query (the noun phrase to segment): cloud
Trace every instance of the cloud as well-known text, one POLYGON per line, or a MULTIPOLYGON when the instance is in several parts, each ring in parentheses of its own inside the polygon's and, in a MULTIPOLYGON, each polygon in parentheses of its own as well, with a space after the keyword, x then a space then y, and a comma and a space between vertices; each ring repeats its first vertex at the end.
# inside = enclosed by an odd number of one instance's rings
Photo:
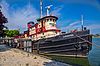
POLYGON ((73 26, 78 24, 82 21, 76 21, 72 23, 68 26, 73 26))
POLYGON ((1 1, 0 4, 2 7, 2 11, 4 15, 4 16, 9 17, 8 10, 9 12, 9 6, 5 1, 1 1))
MULTIPOLYGON (((95 24, 93 25, 86 26, 89 30, 90 28, 91 33, 94 34, 98 34, 96 33, 100 34, 100 25, 95 24)), ((78 26, 71 27, 69 26, 60 28, 62 32, 63 31, 66 32, 70 32, 70 30, 74 30, 72 28, 80 30, 81 28, 81 26, 77 25, 78 26)))
POLYGON ((68 31, 74 29, 72 28, 77 29, 82 27, 80 27, 81 23, 80 25, 81 21, 77 20, 79 21, 72 22, 72 21, 71 19, 70 21, 71 23, 68 25, 64 27, 59 28, 63 31, 68 31))
POLYGON ((35 9, 30 3, 30 7, 29 4, 28 4, 23 7, 19 7, 18 9, 14 9, 12 10, 10 9, 14 6, 10 6, 7 2, 3 0, 0 4, 1 4, 2 8, 2 11, 5 16, 8 20, 8 24, 5 25, 7 25, 9 29, 20 29, 22 31, 26 30, 26 24, 30 21, 35 21, 36 23, 36 19, 39 17, 39 13, 37 9, 35 9))
POLYGON ((52 14, 59 17, 60 15, 61 17, 61 13, 60 12, 63 8, 63 6, 58 6, 60 7, 55 7, 53 11, 50 13, 52 14))
MULTIPOLYGON (((79 29, 80 31, 81 27, 81 23, 79 26, 78 21, 77 21, 75 22, 74 22, 68 25, 69 26, 62 27, 60 28, 61 30, 66 32, 67 31, 68 32, 73 29, 79 29)), ((89 30, 90 28, 91 33, 93 34, 100 33, 100 24, 87 24, 89 25, 85 25, 89 30)), ((91 20, 89 21, 88 19, 88 22, 91 22, 91 20)), ((79 20, 79 22, 80 22, 80 21, 79 20)))
POLYGON ((100 24, 91 24, 93 25, 88 25, 87 28, 90 29, 91 33, 94 34, 100 34, 100 24))
POLYGON ((91 24, 93 25, 88 25, 87 27, 92 30, 99 29, 100 29, 100 24, 91 24))

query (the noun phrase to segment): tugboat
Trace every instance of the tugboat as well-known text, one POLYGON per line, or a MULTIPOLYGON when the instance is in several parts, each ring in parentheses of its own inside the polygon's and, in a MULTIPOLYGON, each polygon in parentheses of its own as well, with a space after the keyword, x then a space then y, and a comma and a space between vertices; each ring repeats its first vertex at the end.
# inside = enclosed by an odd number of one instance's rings
POLYGON ((34 22, 31 22, 27 23, 28 27, 28 30, 24 32, 24 38, 29 38, 33 41, 32 50, 34 50, 38 51, 39 54, 59 54, 74 55, 87 55, 88 53, 92 48, 92 35, 90 34, 90 30, 83 26, 83 18, 82 21, 82 29, 80 30, 74 30, 68 33, 62 33, 61 30, 59 30, 56 26, 56 22, 58 19, 59 18, 50 14, 49 15, 50 7, 51 9, 52 5, 46 7, 47 9, 47 15, 43 17, 42 14, 42 0, 40 0, 40 11, 41 9, 40 13, 41 15, 39 19, 37 19, 37 22, 39 23, 34 24, 34 22))
POLYGON ((92 48, 92 35, 90 34, 90 30, 83 26, 83 18, 82 21, 82 29, 80 30, 75 30, 68 33, 62 33, 61 30, 59 30, 56 26, 56 22, 58 19, 58 17, 54 16, 49 14, 49 11, 52 5, 46 7, 47 9, 47 15, 43 17, 42 16, 42 0, 40 0, 40 7, 41 11, 40 12, 41 16, 39 20, 38 18, 37 21, 39 23, 34 24, 34 22, 29 22, 28 25, 28 37, 32 39, 33 41, 33 50, 37 50, 39 54, 45 54, 43 53, 52 54, 60 54, 75 55, 87 55, 88 53, 92 48))

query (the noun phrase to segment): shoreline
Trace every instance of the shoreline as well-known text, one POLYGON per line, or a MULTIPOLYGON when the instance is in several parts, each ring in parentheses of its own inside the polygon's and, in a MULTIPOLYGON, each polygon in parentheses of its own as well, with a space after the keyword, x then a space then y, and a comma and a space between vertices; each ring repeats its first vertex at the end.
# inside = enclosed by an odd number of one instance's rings
POLYGON ((4 49, 8 49, 6 50, 2 50, 4 51, 0 52, 0 65, 3 66, 1 65, 6 66, 60 66, 58 65, 67 66, 71 66, 71 65, 67 63, 63 63, 58 61, 55 61, 51 59, 47 58, 43 56, 30 53, 25 52, 18 49, 13 48, 9 48, 5 45, 1 46, 0 48, 4 49))
POLYGON ((92 36, 92 38, 100 38, 100 36, 92 36))

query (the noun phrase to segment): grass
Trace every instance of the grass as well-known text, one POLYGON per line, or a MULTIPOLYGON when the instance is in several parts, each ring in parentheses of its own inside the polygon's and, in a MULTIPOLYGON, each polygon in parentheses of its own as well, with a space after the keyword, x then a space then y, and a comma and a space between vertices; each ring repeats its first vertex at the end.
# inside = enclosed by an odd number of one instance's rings
POLYGON ((52 58, 50 59, 54 60, 66 63, 70 64, 74 66, 90 66, 87 58, 80 57, 82 58, 78 57, 77 58, 75 57, 62 56, 51 55, 47 55, 45 56, 52 58))

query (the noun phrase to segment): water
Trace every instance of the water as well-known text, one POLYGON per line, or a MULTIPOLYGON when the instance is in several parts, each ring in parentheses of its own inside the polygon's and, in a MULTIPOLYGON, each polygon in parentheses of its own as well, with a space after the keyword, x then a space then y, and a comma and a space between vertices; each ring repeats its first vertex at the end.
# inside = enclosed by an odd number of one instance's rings
MULTIPOLYGON (((93 66, 100 66, 100 47, 96 47, 94 44, 92 47, 92 49, 89 53, 88 57, 90 65, 93 66)), ((99 46, 100 46, 100 38, 93 38, 93 43, 99 46)))

